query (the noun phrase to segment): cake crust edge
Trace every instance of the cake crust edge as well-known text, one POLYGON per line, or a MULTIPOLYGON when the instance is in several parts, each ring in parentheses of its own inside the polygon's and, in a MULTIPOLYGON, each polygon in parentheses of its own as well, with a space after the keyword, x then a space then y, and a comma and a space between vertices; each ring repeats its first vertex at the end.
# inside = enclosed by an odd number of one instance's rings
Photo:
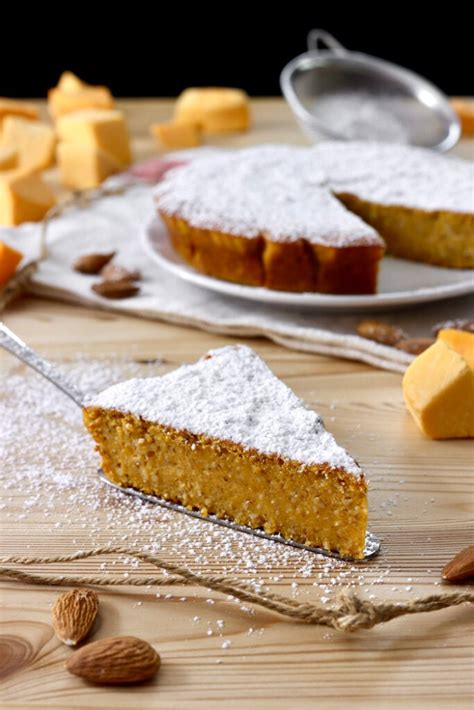
POLYGON ((231 282, 289 292, 312 292, 342 294, 370 294, 376 292, 379 263, 384 253, 384 247, 377 244, 331 247, 302 239, 290 241, 275 241, 265 234, 254 237, 230 234, 216 230, 197 228, 177 214, 170 214, 158 207, 158 211, 168 231, 173 247, 183 260, 201 273, 231 282))

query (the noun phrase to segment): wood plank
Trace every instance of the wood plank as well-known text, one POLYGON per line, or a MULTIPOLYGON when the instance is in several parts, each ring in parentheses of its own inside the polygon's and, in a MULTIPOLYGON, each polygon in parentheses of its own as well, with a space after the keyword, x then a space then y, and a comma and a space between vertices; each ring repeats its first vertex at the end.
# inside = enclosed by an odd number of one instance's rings
MULTIPOLYGON (((1 585, 0 658, 12 660, 1 686, 2 707, 107 708, 311 708, 317 705, 334 708, 471 707, 473 687, 472 610, 463 607, 403 619, 352 635, 291 622, 261 609, 249 610, 221 595, 196 587, 133 588, 129 586, 101 591, 101 614, 94 638, 130 633, 149 640, 163 656, 163 666, 156 680, 138 688, 98 689, 68 675, 62 667, 70 652, 53 637, 50 620, 51 606, 59 590, 3 581, 1 585), (232 641, 229 649, 221 648, 224 640, 232 641)), ((322 413, 328 427, 358 458, 370 477, 370 527, 383 538, 383 553, 376 561, 361 568, 334 566, 314 557, 309 565, 298 554, 258 554, 258 542, 234 542, 221 557, 219 547, 207 549, 200 530, 160 519, 125 525, 122 504, 115 509, 106 501, 101 507, 69 495, 67 487, 44 501, 44 491, 34 502, 31 484, 22 489, 14 484, 20 470, 26 470, 38 455, 54 460, 55 471, 84 478, 86 492, 95 473, 89 459, 62 458, 64 433, 43 452, 40 441, 30 438, 37 430, 38 411, 31 410, 31 423, 18 428, 18 444, 24 445, 23 456, 1 460, 0 471, 3 485, 0 554, 54 555, 118 540, 119 533, 132 535, 134 544, 149 544, 151 537, 162 541, 161 555, 202 571, 204 557, 206 570, 246 580, 256 576, 279 593, 314 602, 351 583, 361 596, 401 601, 448 589, 439 583, 440 568, 458 549, 472 542, 473 464, 472 441, 431 442, 421 436, 403 407, 400 375, 375 370, 361 364, 290 351, 259 338, 246 340, 293 389, 322 413), (243 559, 252 564, 246 571, 243 559)), ((162 372, 199 357, 205 351, 237 340, 175 326, 25 297, 9 307, 4 319, 22 338, 64 367, 77 363, 78 354, 92 362, 119 362, 162 372)), ((234 144, 265 140, 304 142, 285 106, 279 101, 255 102, 256 131, 233 140, 234 144)), ((172 103, 150 100, 122 104, 129 115, 137 155, 146 156, 153 150, 147 124, 168 117, 172 103)), ((6 394, 12 373, 31 387, 34 406, 41 380, 0 352, 1 397, 6 394)), ((97 574, 103 561, 115 574, 134 576, 152 571, 101 558, 74 563, 73 574, 97 574)), ((55 423, 71 432, 71 442, 84 447, 80 418, 60 408, 55 423)), ((36 571, 68 574, 71 568, 57 564, 36 571)), ((0 443, 10 430, 4 421, 0 425, 0 443)), ((12 402, 12 417, 20 404, 12 402)))

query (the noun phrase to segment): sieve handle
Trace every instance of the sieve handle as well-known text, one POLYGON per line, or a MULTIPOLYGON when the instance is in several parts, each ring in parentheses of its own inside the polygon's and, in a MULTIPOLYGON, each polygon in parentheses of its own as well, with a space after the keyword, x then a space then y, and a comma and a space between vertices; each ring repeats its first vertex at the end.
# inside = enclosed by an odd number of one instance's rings
POLYGON ((311 51, 318 52, 323 48, 329 49, 336 53, 345 53, 347 50, 333 35, 326 31, 321 29, 314 29, 309 32, 307 39, 308 50, 311 51))

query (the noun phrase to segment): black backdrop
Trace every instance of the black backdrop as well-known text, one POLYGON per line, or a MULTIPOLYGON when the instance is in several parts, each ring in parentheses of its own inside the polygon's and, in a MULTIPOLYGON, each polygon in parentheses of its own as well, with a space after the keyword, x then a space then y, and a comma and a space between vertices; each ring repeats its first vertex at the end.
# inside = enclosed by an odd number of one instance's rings
POLYGON ((472 65, 472 31, 465 3, 453 3, 449 6, 413 2, 404 6, 389 0, 376 3, 325 3, 326 10, 314 3, 311 10, 301 9, 295 2, 284 5, 222 3, 214 6, 192 5, 185 0, 155 4, 126 0, 127 4, 75 1, 53 11, 43 4, 35 11, 22 3, 22 9, 2 8, 0 51, 0 95, 37 97, 45 95, 47 88, 55 84, 61 71, 68 67, 89 82, 108 84, 116 96, 173 96, 189 85, 219 85, 240 86, 253 95, 274 95, 279 93, 278 75, 286 62, 305 50, 307 32, 315 26, 330 30, 346 46, 402 64, 424 75, 449 94, 469 95, 474 93, 472 65))

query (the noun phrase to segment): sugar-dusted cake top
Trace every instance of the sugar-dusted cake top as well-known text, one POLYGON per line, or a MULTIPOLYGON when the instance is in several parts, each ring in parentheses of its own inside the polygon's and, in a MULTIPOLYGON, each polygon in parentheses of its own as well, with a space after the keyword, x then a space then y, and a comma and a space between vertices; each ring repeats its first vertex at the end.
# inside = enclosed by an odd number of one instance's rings
POLYGON ((251 238, 263 234, 275 241, 293 241, 303 238, 311 242, 331 246, 383 245, 382 241, 373 228, 367 225, 358 217, 347 210, 332 194, 328 188, 326 176, 318 167, 312 149, 285 146, 260 146, 202 157, 169 172, 155 190, 155 196, 161 210, 169 214, 177 214, 197 228, 210 229, 251 238))
POLYGON ((303 465, 322 464, 345 470, 358 477, 363 475, 360 467, 325 428, 319 415, 308 407, 284 383, 279 380, 253 350, 246 346, 238 345, 214 350, 195 364, 183 366, 163 377, 129 380, 111 387, 89 400, 87 405, 127 412, 147 420, 189 432, 231 441, 266 454, 276 454, 286 459, 299 462, 303 465))
POLYGON ((427 149, 389 143, 363 142, 331 142, 322 142, 311 149, 314 157, 314 165, 324 172, 334 193, 351 193, 362 199, 381 204, 403 206, 429 211, 443 210, 466 213, 474 213, 474 162, 439 154, 427 149))

